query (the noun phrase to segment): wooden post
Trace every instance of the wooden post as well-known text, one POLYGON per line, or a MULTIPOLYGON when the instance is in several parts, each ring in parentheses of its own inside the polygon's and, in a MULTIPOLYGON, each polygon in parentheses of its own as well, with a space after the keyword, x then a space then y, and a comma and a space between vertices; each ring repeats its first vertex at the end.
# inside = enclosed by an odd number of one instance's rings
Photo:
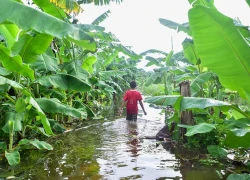
MULTIPOLYGON (((190 125, 194 125, 194 123, 192 111, 185 110, 187 111, 182 111, 181 114, 181 124, 190 125)), ((185 97, 190 97, 191 95, 190 86, 190 82, 188 81, 184 81, 179 84, 180 88, 180 95, 184 96, 185 97)), ((186 141, 186 137, 185 134, 187 131, 187 129, 185 128, 181 128, 180 131, 181 137, 182 137, 184 141, 186 141)))

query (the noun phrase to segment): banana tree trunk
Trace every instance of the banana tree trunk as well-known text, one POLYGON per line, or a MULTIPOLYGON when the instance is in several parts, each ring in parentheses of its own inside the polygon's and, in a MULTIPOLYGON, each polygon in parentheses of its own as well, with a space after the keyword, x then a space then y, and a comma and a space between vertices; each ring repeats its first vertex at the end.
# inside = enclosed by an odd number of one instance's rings
MULTIPOLYGON (((194 123, 192 111, 185 110, 187 111, 182 111, 181 114, 181 124, 190 125, 194 125, 194 123)), ((185 97, 190 97, 191 95, 190 86, 190 82, 188 81, 184 81, 180 83, 180 94, 185 97)), ((187 131, 187 129, 185 128, 181 128, 180 131, 181 136, 185 142, 186 139, 186 136, 185 135, 187 131)))

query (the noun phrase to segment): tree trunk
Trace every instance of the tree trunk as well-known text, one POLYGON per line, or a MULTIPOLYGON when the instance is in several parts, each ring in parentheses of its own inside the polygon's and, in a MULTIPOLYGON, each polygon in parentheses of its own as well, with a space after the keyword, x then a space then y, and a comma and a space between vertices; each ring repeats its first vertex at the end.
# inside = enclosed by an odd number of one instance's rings
MULTIPOLYGON (((181 114, 181 124, 190 125, 194 125, 194 123, 192 111, 185 110, 187 111, 182 111, 181 114)), ((190 86, 190 82, 188 81, 184 81, 179 84, 180 88, 180 94, 185 97, 190 97, 191 95, 190 86)), ((186 141, 186 137, 185 134, 187 131, 187 129, 185 128, 181 128, 180 131, 181 137, 182 137, 184 141, 186 141)))

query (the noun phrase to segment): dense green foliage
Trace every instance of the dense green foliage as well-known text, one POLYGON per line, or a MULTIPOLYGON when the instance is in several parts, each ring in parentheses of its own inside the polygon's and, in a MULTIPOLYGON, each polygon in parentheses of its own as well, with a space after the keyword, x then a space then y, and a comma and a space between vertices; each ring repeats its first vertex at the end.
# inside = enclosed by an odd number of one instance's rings
POLYGON ((189 1, 192 6, 188 13, 189 22, 182 24, 176 23, 170 20, 160 19, 160 23, 170 28, 187 33, 192 38, 184 40, 183 45, 183 51, 185 56, 189 62, 177 67, 167 65, 163 74, 159 75, 159 71, 162 74, 163 60, 160 65, 156 59, 147 58, 153 64, 161 67, 154 70, 155 74, 152 74, 149 82, 154 83, 161 82, 155 78, 151 78, 156 76, 162 80, 167 81, 168 86, 179 83, 184 80, 190 81, 191 97, 185 97, 173 94, 179 94, 179 89, 167 88, 166 95, 162 96, 149 97, 145 100, 150 103, 162 106, 172 105, 176 111, 171 120, 180 122, 181 111, 192 110, 194 117, 195 125, 178 124, 178 126, 187 129, 187 145, 194 147, 206 147, 209 153, 216 158, 228 159, 228 155, 232 150, 235 152, 243 152, 240 158, 235 156, 234 161, 239 161, 247 165, 249 162, 247 155, 250 147, 249 140, 249 130, 250 114, 249 110, 250 100, 249 82, 250 78, 249 49, 249 27, 242 25, 238 19, 234 20, 220 13, 214 6, 214 1, 203 1, 199 0, 189 1), (171 74, 175 77, 171 79, 165 77, 171 74))
POLYGON ((98 5, 107 4, 112 1, 76 1, 66 0, 62 1, 50 0, 19 1, 7 0, 1 1, 0 14, 0 109, 1 114, 0 133, 0 151, 4 154, 10 165, 17 165, 20 161, 20 152, 23 148, 27 149, 32 148, 52 150, 52 146, 42 140, 55 134, 62 133, 65 129, 64 125, 69 124, 73 121, 78 121, 102 118, 99 112, 105 108, 113 105, 123 91, 127 89, 130 81, 137 78, 135 75, 137 71, 136 64, 141 56, 121 44, 117 38, 113 34, 105 32, 105 28, 97 25, 106 19, 109 12, 104 13, 91 24, 79 24, 76 15, 82 11, 80 4, 93 2, 98 5))

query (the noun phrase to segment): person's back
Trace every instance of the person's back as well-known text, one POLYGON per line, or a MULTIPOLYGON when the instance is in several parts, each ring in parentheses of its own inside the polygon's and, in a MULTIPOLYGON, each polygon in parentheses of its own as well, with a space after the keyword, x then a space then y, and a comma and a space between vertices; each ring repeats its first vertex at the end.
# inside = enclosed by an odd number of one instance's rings
POLYGON ((138 114, 138 101, 141 100, 142 100, 141 94, 138 91, 134 90, 129 90, 125 93, 124 100, 127 101, 126 107, 127 111, 127 113, 132 114, 138 114))
POLYGON ((143 110, 145 115, 147 114, 144 108, 142 101, 142 97, 140 93, 136 90, 135 91, 136 86, 136 82, 134 81, 133 80, 130 84, 131 90, 126 91, 126 92, 123 98, 124 101, 123 101, 121 109, 122 111, 122 107, 126 104, 126 109, 127 115, 126 119, 129 120, 137 120, 138 108, 138 100, 143 110))

